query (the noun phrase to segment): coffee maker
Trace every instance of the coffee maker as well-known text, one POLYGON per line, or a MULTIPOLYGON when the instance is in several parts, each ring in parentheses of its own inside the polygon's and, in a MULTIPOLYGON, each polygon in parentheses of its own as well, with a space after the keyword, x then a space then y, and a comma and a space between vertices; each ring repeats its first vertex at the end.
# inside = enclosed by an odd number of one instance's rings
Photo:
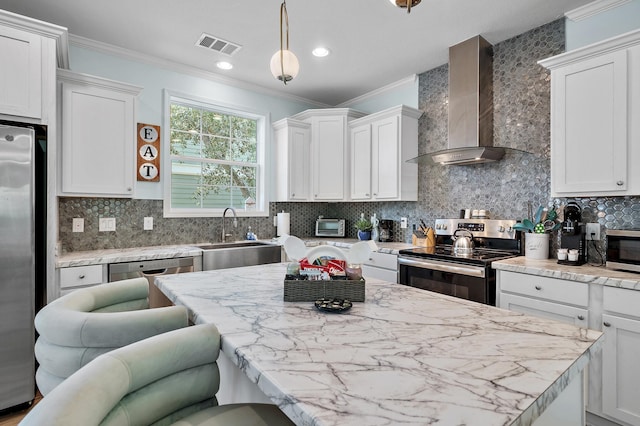
POLYGON ((585 234, 583 229, 581 209, 579 205, 574 202, 570 202, 564 207, 563 212, 564 219, 561 225, 560 248, 571 250, 578 250, 578 256, 576 260, 569 260, 563 261, 559 260, 558 263, 564 263, 574 265, 581 265, 585 263, 586 259, 586 253, 585 234))
POLYGON ((379 222, 379 242, 393 242, 393 220, 381 219, 379 222))

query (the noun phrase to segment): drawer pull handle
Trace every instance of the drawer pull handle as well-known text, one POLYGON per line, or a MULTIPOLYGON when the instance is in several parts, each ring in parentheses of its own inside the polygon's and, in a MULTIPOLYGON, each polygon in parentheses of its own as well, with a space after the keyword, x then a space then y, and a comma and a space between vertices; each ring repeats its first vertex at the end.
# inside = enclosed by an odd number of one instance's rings
POLYGON ((624 182, 620 180, 615 183, 619 186, 623 186, 624 182))
POLYGON ((82 273, 80 276, 79 274, 79 279, 84 279, 85 277, 84 273, 83 275, 82 273))
POLYGON ((605 321, 604 323, 603 321, 603 325, 606 327, 610 327, 611 325, 610 323, 605 321))
POLYGON ((582 315, 578 315, 577 318, 582 321, 583 320, 586 318, 582 315))
POLYGON ((535 287, 536 290, 540 290, 543 288, 541 286, 537 285, 535 287))

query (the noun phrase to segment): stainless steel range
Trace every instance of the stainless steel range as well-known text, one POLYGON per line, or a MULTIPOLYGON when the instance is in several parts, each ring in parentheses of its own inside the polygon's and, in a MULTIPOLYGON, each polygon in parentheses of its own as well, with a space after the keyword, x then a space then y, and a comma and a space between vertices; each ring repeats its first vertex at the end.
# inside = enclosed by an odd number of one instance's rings
POLYGON ((512 228, 516 220, 466 219, 438 219, 435 223, 436 246, 401 250, 398 257, 398 283, 495 306, 495 272, 491 267, 491 261, 522 255, 522 247, 519 233, 512 228), (457 238, 466 238, 471 240, 464 243, 465 250, 459 249, 460 244, 456 244, 457 238), (472 242, 473 250, 468 250, 469 242, 472 242))

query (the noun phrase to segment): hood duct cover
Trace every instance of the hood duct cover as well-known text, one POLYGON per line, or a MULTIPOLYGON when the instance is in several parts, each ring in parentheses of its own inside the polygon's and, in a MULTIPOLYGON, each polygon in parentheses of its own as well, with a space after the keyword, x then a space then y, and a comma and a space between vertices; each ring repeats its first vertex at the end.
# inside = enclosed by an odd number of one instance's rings
POLYGON ((493 52, 492 45, 479 35, 468 40, 451 47, 449 51, 449 128, 448 149, 432 153, 431 158, 435 163, 454 165, 465 165, 482 163, 499 160, 504 156, 505 149, 493 147, 493 52))

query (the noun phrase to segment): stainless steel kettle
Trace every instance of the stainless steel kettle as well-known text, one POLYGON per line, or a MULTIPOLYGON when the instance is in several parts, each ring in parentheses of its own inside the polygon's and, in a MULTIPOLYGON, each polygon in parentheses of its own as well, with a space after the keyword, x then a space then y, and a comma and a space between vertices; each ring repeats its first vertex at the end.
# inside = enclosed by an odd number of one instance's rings
POLYGON ((453 234, 454 244, 453 248, 455 255, 468 255, 472 254, 474 248, 473 235, 469 230, 461 228, 456 230, 453 234), (468 233, 468 235, 457 235, 460 231, 468 233))

